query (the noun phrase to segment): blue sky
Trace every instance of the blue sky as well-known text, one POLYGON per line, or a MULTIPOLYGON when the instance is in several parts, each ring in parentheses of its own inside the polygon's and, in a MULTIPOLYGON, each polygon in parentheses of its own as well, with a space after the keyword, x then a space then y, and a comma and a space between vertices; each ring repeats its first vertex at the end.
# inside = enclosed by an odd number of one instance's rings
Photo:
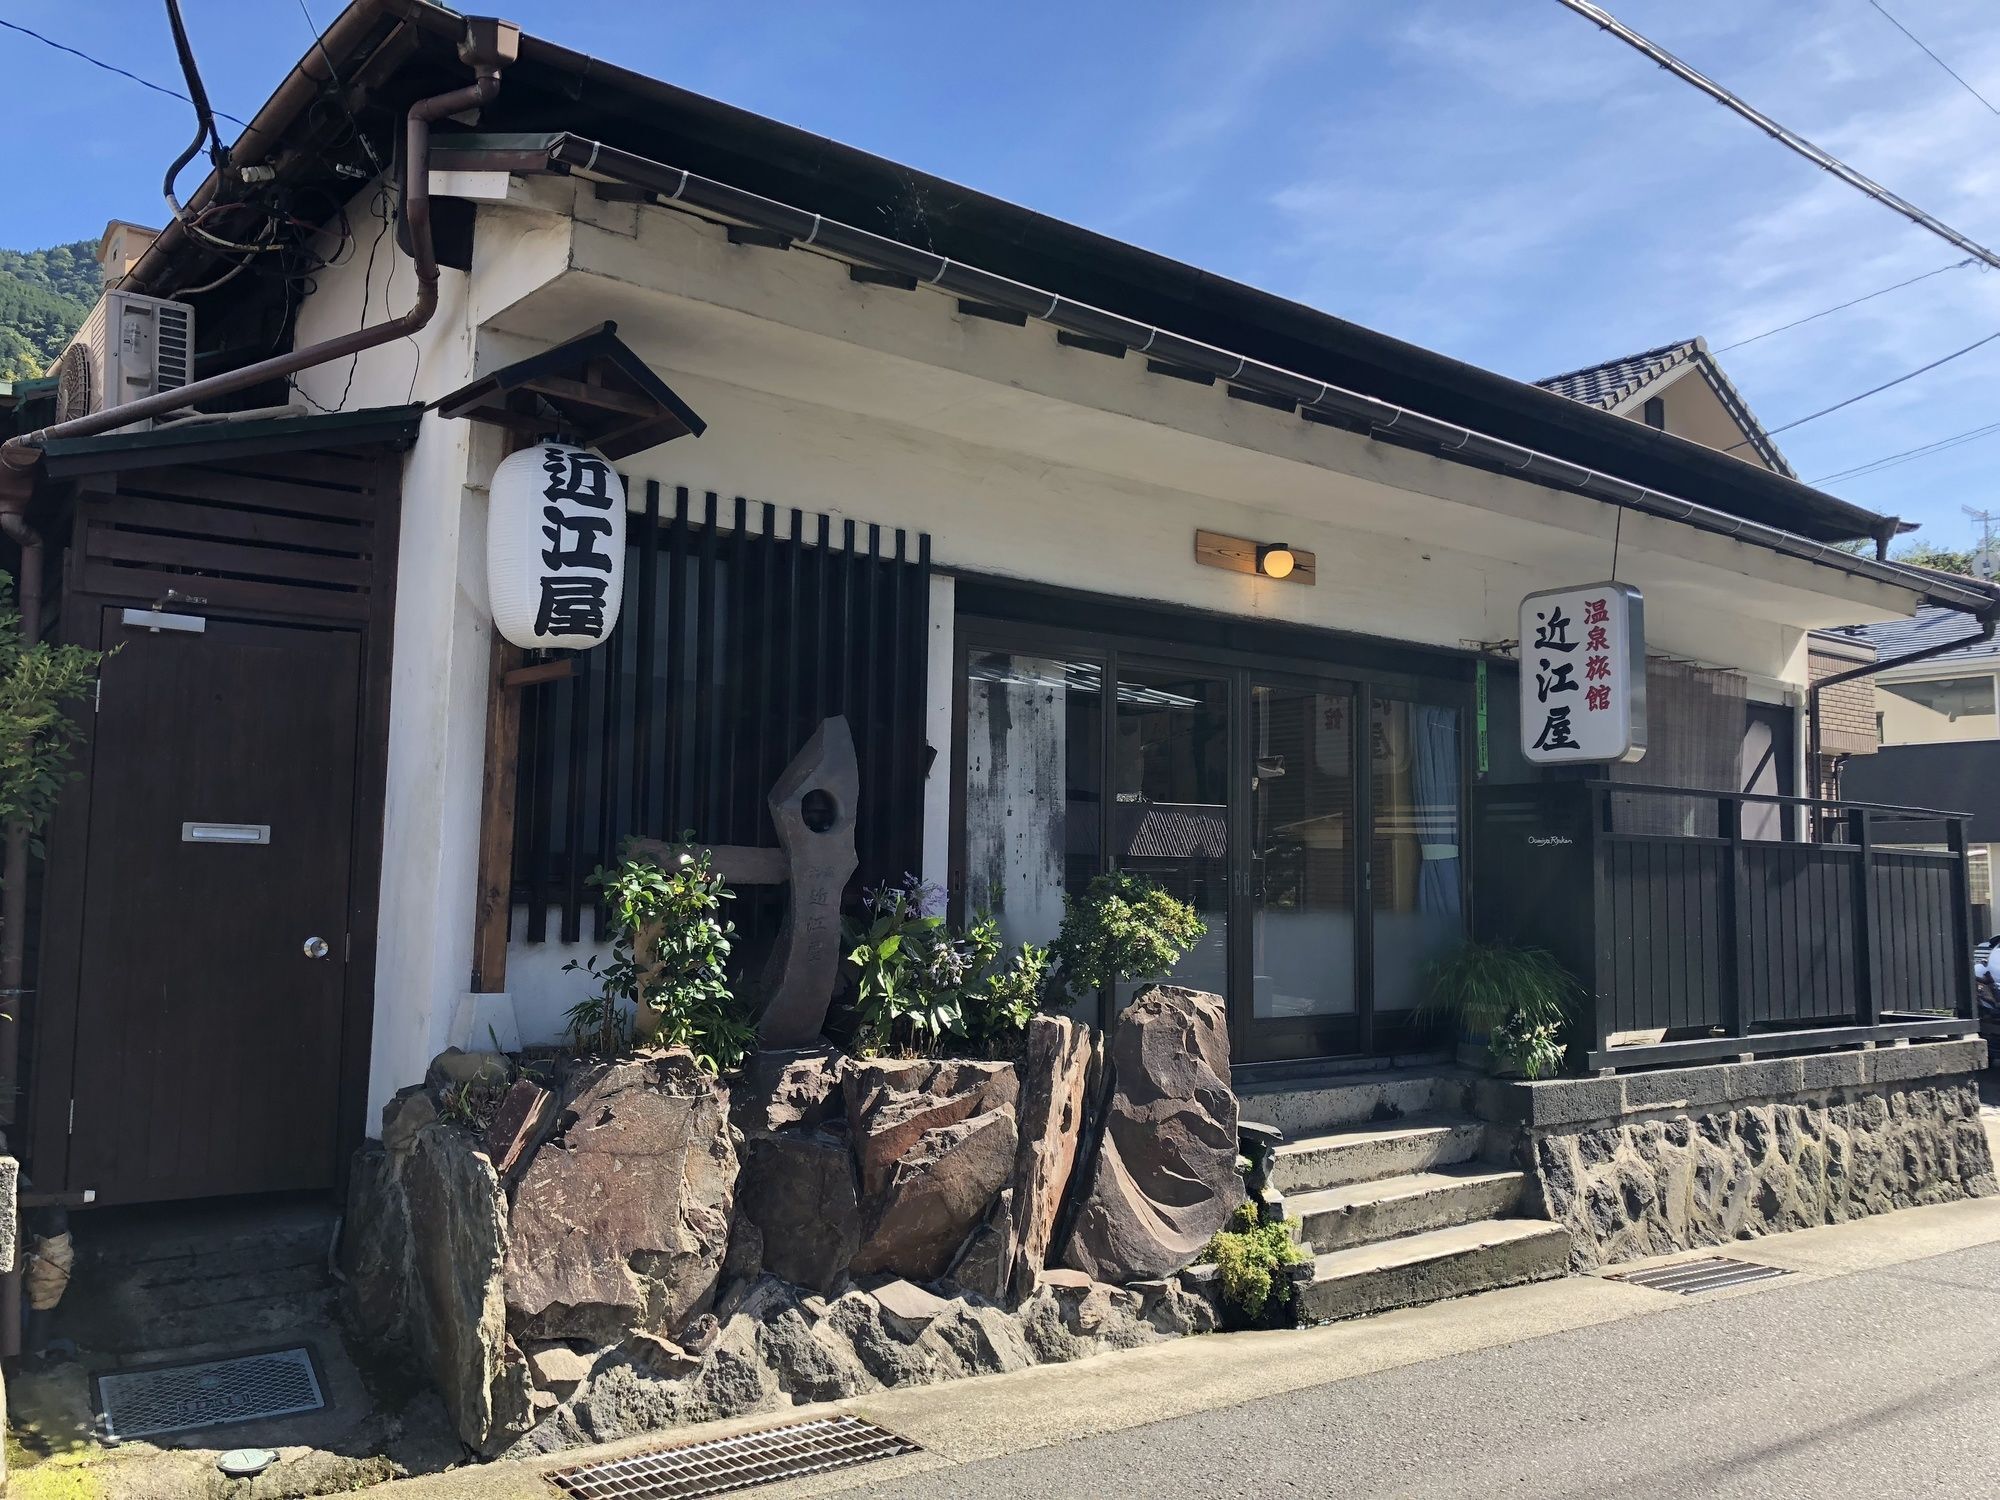
MULTIPOLYGON (((504 11, 536 33, 1525 379, 1702 333, 1715 348, 1962 257, 1784 150, 1551 0, 1230 0, 991 5, 767 0, 757 5, 521 0, 504 11)), ((2000 117, 1965 92, 1863 0, 1611 0, 1620 17, 1975 239, 2000 248, 2000 117)), ((159 173, 190 132, 188 108, 11 33, 0 32, 16 127, 32 124, 31 147, 9 153, 0 245, 27 248, 93 234, 112 216, 159 222, 159 173)), ((1767 427, 1785 423, 2000 329, 2000 273, 1965 267, 1720 357, 1767 427)), ((1808 480, 2000 420, 2000 341, 1902 387, 1776 439, 1808 480)), ((247 118, 310 42, 297 0, 184 0, 184 11, 216 106, 247 118)), ((1924 522, 1926 539, 1963 546, 1972 535, 1960 505, 1999 507, 2000 434, 1828 488, 1856 502, 1924 522)), ((163 83, 177 83, 163 7, 152 0, 7 0, 5 16, 163 83)), ((1884 0, 1896 15, 1986 95, 2000 104, 2000 33, 1989 0, 1884 0)), ((322 26, 335 14, 329 0, 307 0, 322 26)))

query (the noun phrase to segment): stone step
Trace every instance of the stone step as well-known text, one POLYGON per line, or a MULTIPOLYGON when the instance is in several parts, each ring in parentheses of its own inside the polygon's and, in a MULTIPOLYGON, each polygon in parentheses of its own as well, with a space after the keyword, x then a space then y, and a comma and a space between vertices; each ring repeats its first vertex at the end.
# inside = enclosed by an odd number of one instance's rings
POLYGON ((1251 1085, 1238 1092, 1242 1118, 1273 1126, 1289 1137, 1321 1134, 1346 1126, 1367 1123, 1385 1123, 1412 1116, 1465 1112, 1469 1106, 1472 1077, 1453 1069, 1389 1071, 1323 1078, 1306 1083, 1291 1082, 1251 1085))
POLYGON ((1568 1232, 1557 1224, 1536 1220, 1491 1219, 1429 1231, 1382 1243, 1338 1250, 1315 1257, 1314 1280, 1301 1290, 1304 1317, 1312 1321, 1336 1321, 1512 1285, 1564 1276, 1572 1246, 1568 1232))
POLYGON ((1518 1207, 1525 1180, 1523 1173, 1467 1164, 1289 1195, 1285 1211, 1299 1241, 1320 1254, 1504 1216, 1518 1207))
POLYGON ((1362 1126, 1289 1140, 1274 1152, 1271 1181, 1280 1192, 1288 1195, 1399 1176, 1474 1159, 1483 1146, 1485 1131, 1481 1123, 1454 1115, 1416 1116, 1386 1124, 1362 1126))

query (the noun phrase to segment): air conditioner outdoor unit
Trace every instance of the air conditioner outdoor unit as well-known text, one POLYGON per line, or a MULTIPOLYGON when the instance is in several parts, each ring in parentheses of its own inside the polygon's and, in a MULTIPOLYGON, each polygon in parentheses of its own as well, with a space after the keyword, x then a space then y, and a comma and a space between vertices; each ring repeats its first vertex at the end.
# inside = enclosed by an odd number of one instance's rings
MULTIPOLYGON (((61 422, 125 404, 158 392, 183 386, 191 382, 194 341, 194 309, 188 304, 114 289, 104 293, 57 362, 57 421, 61 422)), ((150 418, 118 430, 142 431, 153 427, 150 418)))

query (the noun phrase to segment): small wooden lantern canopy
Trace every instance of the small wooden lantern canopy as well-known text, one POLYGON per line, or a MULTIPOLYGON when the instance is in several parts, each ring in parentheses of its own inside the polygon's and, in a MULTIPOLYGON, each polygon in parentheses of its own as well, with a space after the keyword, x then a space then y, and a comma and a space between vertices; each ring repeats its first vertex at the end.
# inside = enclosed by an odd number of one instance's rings
POLYGON ((559 424, 566 439, 593 449, 613 461, 682 436, 702 434, 706 423, 616 335, 616 324, 610 321, 536 355, 487 374, 435 402, 433 409, 445 417, 478 420, 525 433, 559 424))

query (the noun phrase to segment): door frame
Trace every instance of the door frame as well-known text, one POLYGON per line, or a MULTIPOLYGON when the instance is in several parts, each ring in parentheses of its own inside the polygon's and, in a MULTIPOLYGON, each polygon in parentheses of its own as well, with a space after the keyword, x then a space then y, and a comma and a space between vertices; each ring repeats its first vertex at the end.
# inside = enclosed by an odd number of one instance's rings
MULTIPOLYGON (((1390 1012, 1397 1024, 1378 1029, 1373 1005, 1374 915, 1371 858, 1373 811, 1372 746, 1367 742, 1376 697, 1451 707, 1460 711, 1460 844, 1469 856, 1469 792, 1477 779, 1473 654, 1456 653, 1266 621, 1252 622, 1051 589, 980 588, 970 611, 962 597, 952 632, 953 671, 948 910, 964 920, 966 864, 967 687, 969 659, 975 651, 1030 652, 1097 663, 1107 685, 1124 663, 1222 673, 1231 681, 1230 786, 1246 790, 1250 761, 1248 698, 1254 680, 1337 687, 1353 693, 1356 760, 1356 828, 1371 830, 1368 840, 1356 839, 1355 1012, 1345 1020, 1354 1030, 1353 1052, 1300 1051, 1270 1058, 1247 1058, 1251 1008, 1248 995, 1226 994, 1233 1056, 1252 1067, 1282 1067, 1323 1057, 1379 1058, 1407 1049, 1416 1039, 1408 1012, 1390 1012), (1075 624, 1048 625, 1051 595, 1063 600, 1075 624), (1433 674, 1411 669, 1425 660, 1441 669, 1433 674), (1158 634, 1137 633, 1157 621, 1158 634)), ((1249 976, 1248 797, 1236 796, 1228 811, 1231 858, 1229 989, 1245 990, 1249 976)), ((1115 747, 1115 701, 1106 696, 1100 748, 1100 865, 1108 860, 1115 747)), ((1472 930, 1471 860, 1461 858, 1461 889, 1467 931, 1472 930)), ((1113 1018, 1109 992, 1099 997, 1099 1024, 1108 1027, 1113 1018)), ((1297 1033, 1323 1035, 1334 1028, 1306 1023, 1297 1033)))
MULTIPOLYGON (((351 1155, 367 1134, 366 1108, 375 1001, 396 575, 400 526, 400 452, 376 450, 342 456, 366 461, 373 472, 370 576, 365 611, 314 606, 308 589, 272 589, 273 602, 179 606, 208 618, 358 633, 361 666, 350 834, 351 861, 346 909, 350 955, 344 975, 333 1194, 344 1194, 351 1155)), ((80 1016, 79 992, 92 792, 97 746, 87 729, 72 765, 77 777, 65 791, 47 830, 30 1042, 33 1071, 15 1113, 26 1123, 24 1153, 33 1182, 32 1201, 77 1205, 98 1201, 90 1184, 70 1181, 70 1115, 80 1016)), ((85 478, 72 498, 52 640, 103 651, 108 645, 102 624, 107 608, 160 608, 157 595, 86 586, 85 529, 90 519, 117 513, 119 474, 105 473, 85 478)))

